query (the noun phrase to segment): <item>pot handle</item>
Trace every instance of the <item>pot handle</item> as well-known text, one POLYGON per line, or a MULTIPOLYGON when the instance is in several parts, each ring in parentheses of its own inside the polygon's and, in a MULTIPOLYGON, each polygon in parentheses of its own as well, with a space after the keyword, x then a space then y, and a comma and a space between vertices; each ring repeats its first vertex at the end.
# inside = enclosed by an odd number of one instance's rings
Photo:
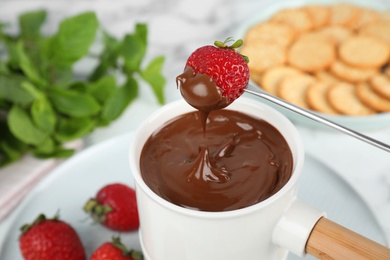
POLYGON ((306 244, 306 253, 320 259, 363 259, 390 260, 390 249, 369 239, 350 230, 322 216, 315 225, 310 235, 306 244))

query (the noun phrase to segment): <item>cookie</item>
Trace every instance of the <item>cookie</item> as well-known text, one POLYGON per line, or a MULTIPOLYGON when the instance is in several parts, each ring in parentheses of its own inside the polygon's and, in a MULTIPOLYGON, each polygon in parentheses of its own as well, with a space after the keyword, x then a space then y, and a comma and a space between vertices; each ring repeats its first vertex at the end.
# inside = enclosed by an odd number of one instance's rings
POLYGON ((288 46, 293 40, 296 34, 292 27, 286 24, 271 22, 261 23, 253 26, 247 31, 245 37, 244 42, 248 44, 257 44, 260 42, 267 42, 275 44, 278 44, 282 46, 288 46))
POLYGON ((306 91, 310 84, 316 81, 314 78, 305 74, 297 75, 285 78, 281 82, 278 86, 277 92, 278 96, 287 101, 293 104, 303 108, 308 109, 309 108, 308 104, 306 100, 306 91))
POLYGON ((299 35, 298 39, 295 41, 309 41, 311 40, 316 42, 321 41, 325 41, 335 46, 337 43, 333 38, 318 31, 311 31, 299 35))
POLYGON ((365 82, 359 84, 358 83, 356 92, 359 99, 367 106, 373 109, 374 110, 382 112, 390 111, 390 99, 387 99, 376 93, 370 86, 370 85, 365 82))
POLYGON ((329 7, 328 6, 318 5, 313 4, 303 7, 304 9, 308 14, 311 21, 312 27, 314 29, 325 26, 329 23, 330 19, 331 12, 329 7))
POLYGON ((329 71, 325 70, 323 70, 316 72, 314 75, 318 80, 327 83, 333 83, 341 81, 331 73, 329 71))
POLYGON ((302 70, 306 72, 315 72, 320 70, 327 69, 331 65, 335 58, 335 48, 333 44, 328 41, 326 41, 321 37, 311 37, 307 38, 303 37, 299 37, 291 46, 287 53, 287 63, 294 67, 302 70))
POLYGON ((250 79, 256 84, 260 86, 261 84, 262 77, 263 77, 261 73, 251 72, 250 75, 250 79))
POLYGON ((372 109, 363 104, 357 96, 356 91, 356 86, 352 84, 348 83, 335 83, 328 91, 328 99, 331 106, 336 110, 341 113, 346 115, 357 116, 361 116, 374 114, 375 110, 372 109))
POLYGON ((369 24, 363 27, 359 30, 359 34, 363 35, 367 35, 380 39, 388 44, 390 44, 390 20, 381 20, 378 22, 369 24))
POLYGON ((358 20, 356 22, 353 28, 357 30, 369 24, 371 24, 377 22, 381 19, 381 16, 379 12, 375 10, 367 8, 362 8, 360 9, 361 13, 358 20))
POLYGON ((380 12, 380 20, 389 21, 390 23, 390 10, 387 10, 380 12))
POLYGON ((365 35, 356 36, 350 37, 344 41, 340 44, 338 54, 342 61, 349 65, 358 67, 359 68, 378 68, 385 64, 389 60, 390 52, 390 47, 384 42, 376 38, 365 35))
POLYGON ((275 44, 264 42, 260 42, 259 44, 253 45, 244 44, 240 51, 240 53, 249 57, 249 61, 248 66, 252 74, 253 73, 261 73, 267 69, 272 67, 281 65, 285 64, 286 60, 286 49, 282 46, 275 44))
POLYGON ((325 36, 332 40, 335 44, 339 44, 347 39, 353 35, 353 34, 352 30, 342 26, 336 25, 332 25, 334 26, 328 26, 320 29, 315 32, 317 32, 324 35, 325 36))
POLYGON ((281 81, 285 78, 290 77, 296 75, 302 74, 302 72, 294 68, 287 66, 278 66, 269 69, 264 72, 260 85, 264 90, 273 95, 277 95, 277 88, 281 81))
POLYGON ((373 90, 374 91, 385 98, 390 99, 390 78, 387 76, 382 74, 378 74, 374 76, 369 80, 369 83, 373 90))
POLYGON ((352 28, 358 20, 361 14, 360 9, 353 5, 352 4, 340 3, 341 4, 336 4, 331 6, 331 11, 330 24, 333 25, 339 25, 352 28))
MULTIPOLYGON (((251 80, 261 87, 270 94, 278 96, 294 104, 323 113, 332 114, 360 115, 380 112, 364 104, 357 96, 356 91, 360 85, 368 84, 370 90, 381 98, 390 99, 390 11, 372 9, 344 2, 340 2, 332 5, 313 3, 299 7, 291 7, 277 11, 269 19, 254 25, 248 29, 244 38, 244 46, 241 50, 242 54, 249 56, 250 61, 249 66, 251 74, 251 80), (348 103, 355 104, 350 108, 338 109, 328 100, 330 92, 340 94, 339 102, 343 103, 343 97, 348 103), (355 91, 351 91, 351 86, 355 86, 355 91), (337 87, 333 91, 333 84, 337 87)), ((373 95, 360 87, 360 91, 372 99, 373 95)))
POLYGON ((359 68, 350 66, 346 64, 339 61, 334 61, 336 62, 333 62, 330 68, 330 72, 338 78, 351 83, 355 83, 365 81, 369 79, 371 77, 378 73, 378 71, 379 70, 370 68, 366 69, 359 68))
POLYGON ((319 112, 329 114, 338 114, 337 110, 336 110, 330 105, 328 100, 327 97, 327 93, 330 88, 331 84, 332 83, 322 82, 317 81, 313 83, 307 88, 306 95, 306 100, 310 108, 319 112))
POLYGON ((298 32, 304 32, 310 30, 312 27, 312 23, 308 13, 303 9, 297 8, 287 8, 289 9, 284 9, 280 11, 273 15, 270 19, 271 21, 285 24, 289 25, 293 28, 298 32))

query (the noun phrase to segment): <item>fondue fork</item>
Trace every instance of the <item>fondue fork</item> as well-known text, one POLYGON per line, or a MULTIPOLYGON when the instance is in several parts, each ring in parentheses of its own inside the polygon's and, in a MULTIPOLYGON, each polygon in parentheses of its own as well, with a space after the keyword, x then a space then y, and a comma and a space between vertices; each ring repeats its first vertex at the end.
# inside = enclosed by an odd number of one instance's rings
POLYGON ((363 134, 358 132, 336 123, 321 116, 312 112, 297 106, 265 92, 258 87, 248 84, 247 89, 246 87, 245 92, 252 94, 259 97, 276 104, 287 109, 310 119, 328 126, 338 130, 344 133, 367 143, 390 153, 390 146, 384 143, 363 134))

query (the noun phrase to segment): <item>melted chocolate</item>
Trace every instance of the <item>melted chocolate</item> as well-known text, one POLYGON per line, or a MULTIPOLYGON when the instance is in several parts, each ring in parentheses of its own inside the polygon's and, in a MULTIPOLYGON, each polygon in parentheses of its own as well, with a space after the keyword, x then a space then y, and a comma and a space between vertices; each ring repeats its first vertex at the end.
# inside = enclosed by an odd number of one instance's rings
POLYGON ((209 114, 205 126, 207 130, 205 134, 201 126, 203 119, 199 112, 193 112, 179 116, 166 123, 147 140, 142 151, 140 161, 141 173, 146 184, 159 196, 173 203, 185 207, 205 211, 224 211, 242 208, 255 204, 269 197, 278 191, 290 178, 292 171, 292 155, 288 145, 282 135, 271 125, 264 121, 239 112, 224 109, 215 111, 209 114))
POLYGON ((182 74, 176 77, 176 82, 177 86, 180 90, 181 94, 188 104, 189 104, 200 111, 201 121, 204 132, 205 130, 205 124, 209 113, 212 111, 224 108, 230 104, 227 98, 223 96, 221 90, 212 79, 208 75, 200 73, 195 73, 192 67, 187 66, 182 74))
POLYGON ((192 106, 197 109, 206 113, 223 108, 230 104, 227 98, 222 95, 222 91, 216 84, 208 75, 200 73, 195 73, 192 67, 187 66, 183 73, 176 77, 176 85, 180 88, 181 94, 186 101, 192 106))

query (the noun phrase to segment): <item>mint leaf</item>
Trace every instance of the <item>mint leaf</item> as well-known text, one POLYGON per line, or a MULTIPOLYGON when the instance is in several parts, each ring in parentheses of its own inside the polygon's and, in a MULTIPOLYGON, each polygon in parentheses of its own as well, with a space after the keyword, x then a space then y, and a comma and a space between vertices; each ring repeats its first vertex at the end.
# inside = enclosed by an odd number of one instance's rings
POLYGON ((75 150, 73 149, 67 149, 60 146, 56 146, 58 147, 54 147, 54 151, 49 153, 47 153, 44 151, 38 150, 38 149, 33 151, 33 153, 36 157, 44 159, 47 158, 67 158, 71 156, 75 153, 75 150))
POLYGON ((22 87, 35 98, 32 103, 31 110, 31 114, 34 124, 43 131, 49 135, 54 129, 56 121, 56 115, 53 109, 51 104, 48 100, 44 92, 38 90, 35 86, 28 82, 23 82, 22 87))
POLYGON ((165 102, 164 93, 164 87, 166 82, 165 78, 162 74, 163 65, 165 60, 165 58, 161 56, 159 56, 152 60, 148 65, 142 72, 141 70, 141 76, 145 81, 149 83, 153 90, 156 96, 159 103, 162 104, 165 102))
POLYGON ((43 86, 46 84, 45 83, 38 73, 35 66, 34 66, 29 58, 26 54, 23 47, 23 42, 19 41, 16 46, 16 50, 18 61, 20 67, 24 73, 32 82, 38 84, 39 86, 43 86))
POLYGON ((138 71, 141 63, 143 59, 146 52, 147 40, 146 35, 147 37, 147 28, 145 24, 137 24, 135 30, 134 34, 129 34, 125 36, 122 47, 122 55, 124 59, 124 68, 125 72, 131 72, 138 71))
POLYGON ((0 121, 0 137, 1 135, 0 142, 0 167, 10 163, 20 158, 26 150, 28 146, 16 138, 14 136, 9 130, 8 126, 7 126, 6 122, 4 122, 0 121))
POLYGON ((53 132, 55 127, 56 121, 56 115, 50 103, 47 99, 46 97, 41 97, 43 98, 36 99, 33 103, 31 107, 31 113, 34 124, 40 129, 44 132, 49 134, 53 132))
POLYGON ((98 81, 91 84, 87 91, 91 94, 102 104, 107 100, 107 98, 111 97, 115 91, 117 86, 116 85, 116 81, 114 76, 107 76, 102 78, 98 81))
POLYGON ((9 72, 9 71, 5 63, 0 59, 0 74, 8 74, 9 72))
POLYGON ((98 26, 98 22, 95 13, 91 12, 88 12, 65 19, 61 23, 58 32, 51 38, 48 52, 49 59, 54 66, 69 68, 75 62, 87 54, 91 44, 93 43, 98 26))
POLYGON ((3 99, 8 101, 22 106, 26 106, 32 103, 33 99, 34 99, 32 95, 27 92, 21 85, 24 79, 23 77, 11 75, 13 76, 0 75, 0 99, 3 99))
POLYGON ((54 135, 56 140, 61 141, 59 142, 64 142, 76 139, 84 136, 92 131, 96 125, 95 121, 88 117, 80 118, 71 118, 61 117, 58 121, 57 131, 54 135))
POLYGON ((99 112, 101 108, 99 104, 93 97, 79 93, 73 90, 67 90, 56 88, 51 88, 48 93, 50 99, 55 109, 56 109, 66 115, 74 117, 83 117, 88 116, 95 115, 99 112))
POLYGON ((143 70, 141 66, 147 50, 147 25, 142 23, 135 24, 134 32, 125 35, 123 39, 118 39, 102 31, 104 48, 94 55, 99 58, 98 65, 90 75, 78 75, 73 72, 73 64, 87 55, 94 41, 99 26, 95 13, 87 12, 62 20, 56 34, 45 36, 40 33, 47 16, 46 10, 36 10, 19 15, 19 34, 8 34, 5 29, 6 24, 0 22, 0 47, 4 52, 0 59, 0 167, 17 159, 26 152, 42 158, 67 157, 73 154, 74 150, 63 148, 62 143, 84 137, 97 127, 107 125, 120 116, 127 107, 138 95, 139 88, 138 80, 144 80, 151 86, 160 103, 164 102, 163 88, 165 80, 162 74, 163 58, 159 57, 153 60, 143 70), (118 86, 117 79, 125 79, 125 84, 118 86))
POLYGON ((119 117, 119 116, 130 103, 137 97, 138 93, 138 85, 137 81, 133 78, 129 77, 126 83, 121 87, 116 89, 112 96, 108 99, 104 105, 102 113, 102 120, 101 124, 106 124, 114 120, 119 117))
POLYGON ((4 42, 7 50, 8 58, 7 64, 9 69, 16 72, 19 70, 20 70, 19 61, 19 55, 18 57, 16 42, 7 40, 4 42))
POLYGON ((88 78, 91 81, 95 81, 99 79, 101 77, 105 75, 110 68, 117 68, 117 60, 120 54, 122 44, 118 40, 111 36, 106 32, 103 31, 103 37, 104 49, 100 55, 99 56, 99 63, 88 78))
POLYGON ((147 45, 147 36, 148 32, 147 25, 143 23, 137 23, 135 27, 135 31, 134 34, 141 40, 144 45, 147 45))
POLYGON ((21 32, 21 37, 25 38, 26 39, 31 39, 38 38, 40 35, 40 31, 42 26, 46 19, 47 14, 46 11, 42 10, 37 10, 39 11, 35 11, 24 13, 19 17, 19 24, 21 32))
POLYGON ((3 166, 17 160, 18 159, 22 156, 22 152, 11 145, 5 142, 0 142, 0 166, 3 166))
POLYGON ((45 155, 52 154, 56 149, 56 145, 54 141, 50 138, 47 138, 42 141, 33 151, 33 153, 39 157, 41 157, 45 155))
POLYGON ((9 113, 7 121, 10 130, 12 134, 20 140, 28 144, 35 145, 39 145, 47 136, 46 134, 35 126, 31 118, 26 111, 17 105, 13 105, 9 113))

